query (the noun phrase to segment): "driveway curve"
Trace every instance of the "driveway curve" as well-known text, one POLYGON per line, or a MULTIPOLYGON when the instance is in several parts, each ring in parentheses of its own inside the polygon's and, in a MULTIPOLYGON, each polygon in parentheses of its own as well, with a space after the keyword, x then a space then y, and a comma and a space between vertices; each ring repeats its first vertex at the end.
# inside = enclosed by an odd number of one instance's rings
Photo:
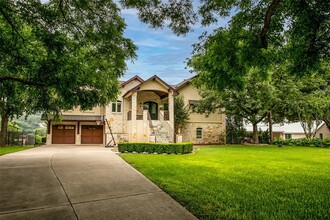
POLYGON ((0 219, 34 219, 84 219, 88 220, 109 219, 197 219, 193 215, 140 173, 124 161, 117 155, 109 149, 99 146, 48 145, 6 155, 0 157, 0 219))

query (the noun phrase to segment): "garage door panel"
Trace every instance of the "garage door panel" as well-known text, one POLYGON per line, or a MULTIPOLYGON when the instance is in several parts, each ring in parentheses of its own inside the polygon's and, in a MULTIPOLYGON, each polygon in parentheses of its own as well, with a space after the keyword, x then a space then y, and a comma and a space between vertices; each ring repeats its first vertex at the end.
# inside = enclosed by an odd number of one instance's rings
POLYGON ((81 139, 81 143, 84 144, 102 144, 103 142, 103 126, 101 125, 82 125, 81 139))
POLYGON ((52 129, 52 143, 55 144, 75 144, 75 126, 73 125, 54 125, 52 129))

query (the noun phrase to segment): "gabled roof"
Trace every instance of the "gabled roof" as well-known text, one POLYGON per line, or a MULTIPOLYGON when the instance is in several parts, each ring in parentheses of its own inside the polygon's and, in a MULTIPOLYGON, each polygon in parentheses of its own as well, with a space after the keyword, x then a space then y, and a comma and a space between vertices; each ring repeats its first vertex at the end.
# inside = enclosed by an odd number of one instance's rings
POLYGON ((124 97, 128 95, 128 94, 136 91, 139 90, 142 85, 146 83, 151 81, 155 81, 155 80, 157 81, 165 87, 169 89, 167 90, 172 90, 174 94, 174 95, 178 95, 178 93, 175 88, 174 88, 165 82, 160 78, 156 75, 155 75, 151 77, 145 81, 141 82, 140 84, 133 88, 127 91, 123 96, 124 97))
POLYGON ((178 90, 182 88, 186 85, 190 83, 196 76, 197 78, 197 75, 194 76, 184 80, 175 86, 175 89, 178 90))
POLYGON ((129 83, 135 80, 137 80, 141 83, 145 81, 137 75, 135 75, 135 76, 126 81, 125 81, 121 83, 121 87, 123 87, 129 83))
POLYGON ((329 130, 330 130, 330 129, 324 121, 323 121, 321 125, 317 128, 317 132, 323 127, 324 127, 329 130))

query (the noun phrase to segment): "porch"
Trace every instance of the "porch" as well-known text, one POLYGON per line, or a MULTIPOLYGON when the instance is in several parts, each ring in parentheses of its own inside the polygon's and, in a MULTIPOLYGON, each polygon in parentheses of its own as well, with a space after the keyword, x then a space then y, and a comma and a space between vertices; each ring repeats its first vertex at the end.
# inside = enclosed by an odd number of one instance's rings
POLYGON ((127 132, 129 135, 129 142, 174 142, 174 96, 177 95, 176 91, 170 86, 155 77, 146 81, 137 87, 130 90, 123 95, 123 104, 124 108, 123 111, 124 121, 127 127, 127 132))

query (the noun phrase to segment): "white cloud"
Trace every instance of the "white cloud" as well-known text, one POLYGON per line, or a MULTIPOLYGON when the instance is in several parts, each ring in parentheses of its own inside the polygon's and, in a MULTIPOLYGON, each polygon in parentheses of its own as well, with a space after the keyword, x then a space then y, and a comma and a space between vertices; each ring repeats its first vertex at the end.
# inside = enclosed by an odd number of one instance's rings
POLYGON ((122 9, 121 12, 122 15, 132 15, 136 17, 137 19, 138 10, 134 9, 122 9))
POLYGON ((146 39, 138 41, 134 42, 137 43, 135 44, 139 46, 152 47, 156 48, 159 47, 163 47, 165 46, 164 42, 159 40, 153 39, 146 39))

